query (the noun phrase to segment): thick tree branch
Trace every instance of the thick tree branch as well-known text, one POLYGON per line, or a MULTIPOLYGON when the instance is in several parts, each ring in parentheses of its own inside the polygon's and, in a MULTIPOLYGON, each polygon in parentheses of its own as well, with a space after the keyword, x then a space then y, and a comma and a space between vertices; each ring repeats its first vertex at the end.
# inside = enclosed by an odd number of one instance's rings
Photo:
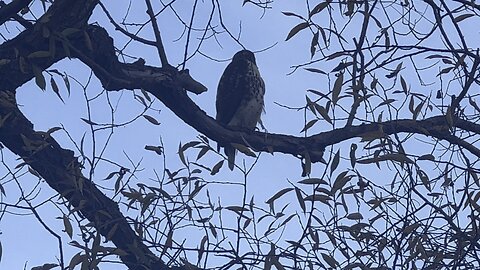
MULTIPOLYGON (((3 19, 0 19, 0 25, 4 23, 3 20, 4 18, 6 22, 10 16, 12 18, 16 21, 22 25, 26 29, 30 28, 34 25, 16 13, 12 15, 8 15, 9 12, 5 12, 5 15, 0 15, 0 17, 3 17, 3 19)), ((14 2, 13 2, 9 4, 8 5, 3 2, 5 1, 0 1, 0 5, 1 9, 0 8, 0 13, 4 11, 3 9, 12 4, 14 4, 14 2)))
POLYGON ((10 3, 6 4, 2 1, 0 1, 2 5, 1 4, 0 13, 0 26, 11 18, 15 17, 17 14, 19 12, 24 8, 28 6, 32 1, 33 0, 15 0, 10 3))
MULTIPOLYGON (((235 131, 224 127, 211 118, 190 99, 178 81, 179 73, 170 69, 164 69, 147 66, 142 66, 120 63, 114 54, 112 40, 105 31, 99 27, 91 26, 89 32, 94 38, 95 49, 84 53, 80 49, 77 57, 85 63, 90 66, 107 90, 134 89, 142 88, 151 93, 159 99, 183 121, 211 139, 221 143, 231 143, 246 144, 258 151, 287 153, 296 156, 304 156, 307 151, 312 161, 320 161, 325 147, 329 145, 333 145, 350 139, 367 137, 373 133, 377 135, 389 135, 397 133, 414 133, 434 137, 441 140, 446 140, 455 145, 459 145, 459 139, 450 133, 450 125, 463 129, 469 127, 471 131, 478 129, 477 124, 467 122, 455 116, 451 116, 452 123, 448 122, 445 116, 438 116, 419 121, 406 119, 402 120, 394 120, 381 123, 372 123, 346 127, 324 132, 308 137, 297 137, 288 135, 254 132, 235 131)), ((467 149, 480 158, 480 149, 470 145, 467 149)), ((468 145, 462 143, 462 147, 468 145)))

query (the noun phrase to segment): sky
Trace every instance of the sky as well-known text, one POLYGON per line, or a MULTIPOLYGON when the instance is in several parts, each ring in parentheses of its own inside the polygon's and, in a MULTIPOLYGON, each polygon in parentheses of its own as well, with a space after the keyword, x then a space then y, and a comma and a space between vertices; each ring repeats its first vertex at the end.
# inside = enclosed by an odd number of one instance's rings
MULTIPOLYGON (((276 1, 266 13, 250 4, 242 5, 242 0, 222 2, 223 22, 237 35, 241 25, 241 40, 246 48, 256 53, 257 64, 266 84, 265 111, 262 120, 268 132, 302 136, 301 131, 305 124, 303 110, 296 111, 285 107, 298 108, 304 106, 306 89, 314 89, 325 93, 329 91, 328 83, 335 79, 334 74, 328 76, 300 70, 291 74, 292 66, 310 61, 310 44, 311 32, 303 31, 287 42, 285 40, 290 29, 300 22, 297 18, 285 16, 282 11, 294 12, 300 14, 306 14, 305 1, 276 1)), ((71 95, 67 94, 65 87, 60 87, 65 104, 50 90, 42 92, 32 80, 17 90, 17 98, 22 110, 34 124, 36 130, 46 130, 55 126, 63 126, 69 133, 60 131, 53 134, 63 147, 79 152, 75 145, 86 133, 85 146, 87 153, 91 153, 92 143, 88 125, 80 119, 89 113, 85 99, 95 97, 104 90, 85 65, 76 60, 65 59, 51 67, 71 76, 71 95)), ((182 166, 177 154, 179 143, 185 143, 197 139, 198 132, 183 122, 158 101, 154 101, 153 109, 147 112, 162 124, 156 126, 141 118, 124 127, 117 128, 106 149, 105 157, 129 168, 140 162, 140 169, 132 183, 153 184, 154 170, 163 171, 163 158, 144 150, 145 145, 165 145, 165 161, 168 168, 174 169, 182 166)), ((15 214, 5 214, 0 221, 0 241, 3 247, 3 252, 0 269, 21 269, 26 265, 26 269, 46 263, 54 263, 58 254, 58 246, 56 241, 30 213, 14 210, 15 214)), ((188 94, 208 115, 215 117, 215 103, 216 87, 223 71, 233 54, 242 48, 223 33, 218 40, 211 38, 204 42, 201 51, 212 59, 197 55, 187 62, 186 66, 193 77, 207 87, 208 91, 200 95, 188 94)), ((262 153, 257 165, 248 177, 248 198, 254 196, 259 205, 265 202, 278 191, 302 179, 300 161, 294 157, 279 153, 272 155, 262 153)), ((100 95, 89 103, 93 122, 108 122, 111 116, 109 102, 115 110, 115 119, 119 123, 131 120, 143 111, 141 104, 134 100, 134 94, 141 95, 140 91, 133 92, 128 90, 100 95)), ((231 183, 242 183, 243 175, 237 171, 231 172, 225 166, 220 173, 207 179, 212 198, 219 198, 224 206, 241 204, 242 192, 238 185, 231 183)), ((168 10, 158 19, 169 62, 175 65, 182 62, 185 44, 182 25, 176 20, 175 14, 168 10)), ((38 184, 35 177, 27 174, 18 179, 26 191, 33 191, 34 202, 38 203, 56 194, 42 181, 38 184)), ((131 42, 124 51, 128 55, 145 58, 147 65, 161 66, 156 49, 131 42)), ((128 40, 112 27, 99 7, 89 21, 105 27, 113 38, 117 48, 123 48, 128 40)), ((46 223, 54 228, 62 229, 62 212, 50 202, 37 209, 46 223)), ((103 161, 94 174, 95 183, 106 191, 113 186, 113 182, 104 180, 109 173, 119 168, 103 161)), ((146 21, 144 2, 132 2, 125 21, 129 23, 142 23, 146 21)), ((118 0, 113 3, 105 3, 114 18, 119 22, 126 16, 128 1, 118 0)), ((15 181, 0 180, 8 194, 2 201, 14 204, 19 196, 15 181)), ((177 1, 175 8, 179 16, 188 19, 193 1, 177 1)), ((177 240, 188 239, 194 248, 203 236, 184 231, 184 235, 176 234, 177 240)), ((68 247, 69 238, 63 233, 66 263, 79 250, 68 247)), ((20 162, 8 151, 2 150, 3 159, 12 169, 20 162)), ((205 24, 208 5, 205 0, 205 8, 195 15, 197 28, 205 24)), ((96 151, 101 151, 109 132, 98 134, 96 151)), ((144 38, 154 40, 151 28, 149 24, 138 34, 144 38)), ((219 156, 207 155, 202 161, 211 167, 219 161, 219 156)), ((251 158, 238 154, 236 160, 250 165, 255 161, 251 158)), ((386 178, 382 173, 390 169, 382 167, 383 171, 374 167, 369 173, 386 178)), ((317 164, 313 168, 312 175, 323 172, 323 165, 317 164)), ((313 128, 314 132, 332 128, 323 123, 313 128)), ((117 265, 104 264, 101 269, 123 269, 117 265)), ((198 44, 198 35, 193 34, 190 50, 198 44)), ((342 156, 349 156, 346 151, 353 140, 343 145, 342 156)), ((294 195, 280 199, 285 204, 295 200, 294 195)), ((334 66, 313 66, 328 72, 334 66)), ((197 152, 189 150, 188 158, 193 161, 197 152)), ((352 29, 344 32, 355 31, 359 24, 351 23, 352 29)), ((285 238, 298 239, 294 231, 285 238)), ((55 77, 58 84, 63 86, 61 78, 55 77)), ((6 173, 0 167, 0 178, 6 173)), ((39 10, 39 2, 31 10, 39 10)), ((126 62, 134 62, 134 58, 126 58, 126 62)), ((417 152, 428 151, 417 147, 417 152)), ((0 33, 5 34, 5 28, 1 28, 0 33)), ((157 0, 155 8, 161 7, 157 0)), ((289 206, 295 210, 299 206, 289 206)))

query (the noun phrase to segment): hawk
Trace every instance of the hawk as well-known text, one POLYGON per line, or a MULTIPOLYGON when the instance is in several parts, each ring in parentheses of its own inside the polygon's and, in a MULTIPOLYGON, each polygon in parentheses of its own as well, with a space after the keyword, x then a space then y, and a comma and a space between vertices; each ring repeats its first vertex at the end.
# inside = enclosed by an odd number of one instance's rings
MULTIPOLYGON (((216 104, 216 120, 226 126, 249 131, 254 130, 256 126, 260 121, 260 116, 263 110, 264 102, 265 85, 257 67, 254 54, 248 50, 241 50, 234 55, 232 61, 228 65, 222 75, 217 89, 216 104)), ((235 148, 231 145, 220 145, 223 146, 228 159, 228 166, 232 171, 234 167, 235 155, 235 148)))

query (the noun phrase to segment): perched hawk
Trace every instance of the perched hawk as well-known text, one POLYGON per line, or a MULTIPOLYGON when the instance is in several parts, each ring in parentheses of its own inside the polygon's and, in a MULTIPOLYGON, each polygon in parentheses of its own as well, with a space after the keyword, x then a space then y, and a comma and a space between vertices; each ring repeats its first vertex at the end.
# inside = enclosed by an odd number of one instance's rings
MULTIPOLYGON (((260 119, 264 104, 265 85, 257 67, 254 55, 251 51, 243 50, 236 53, 233 57, 232 61, 226 68, 220 79, 217 91, 216 102, 216 120, 225 125, 240 129, 249 130, 254 130, 260 119)), ((229 145, 222 145, 228 158, 229 169, 233 170, 235 157, 235 150, 233 146, 229 145)))

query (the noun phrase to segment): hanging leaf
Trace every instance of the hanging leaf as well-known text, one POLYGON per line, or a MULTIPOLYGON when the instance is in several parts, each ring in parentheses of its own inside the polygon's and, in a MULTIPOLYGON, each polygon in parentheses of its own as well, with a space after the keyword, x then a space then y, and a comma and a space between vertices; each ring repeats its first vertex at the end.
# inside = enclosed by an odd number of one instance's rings
POLYGON ((73 228, 70 222, 70 221, 66 215, 63 215, 62 220, 63 218, 64 230, 70 238, 71 239, 73 235, 73 228))
POLYGON ((319 34, 318 30, 313 36, 311 42, 310 50, 311 54, 311 57, 312 59, 315 54, 316 50, 316 46, 318 45, 319 34))
POLYGON ((352 168, 354 168, 356 163, 356 156, 355 152, 356 152, 358 146, 354 143, 353 142, 350 148, 350 153, 349 155, 352 168))
POLYGON ((39 86, 44 92, 46 88, 46 82, 41 69, 35 65, 32 65, 32 70, 34 74, 35 78, 35 81, 38 87, 39 86))
POLYGON ((336 153, 332 161, 332 163, 330 167, 330 175, 332 175, 332 174, 338 166, 339 165, 340 157, 340 148, 336 153))
POLYGON ((306 207, 305 202, 303 198, 301 190, 299 188, 295 187, 296 196, 300 206, 305 214, 306 211, 306 207))
POLYGON ((51 85, 54 92, 59 98, 63 103, 65 103, 63 99, 60 94, 58 86, 55 81, 53 77, 53 75, 50 80, 51 85))
POLYGON ((402 77, 404 76, 400 76, 400 78, 402 89, 406 95, 408 92, 408 87, 406 82, 404 78, 402 77))
POLYGON ((343 81, 344 77, 343 73, 340 73, 335 81, 334 86, 332 92, 332 100, 333 104, 336 104, 339 99, 339 97, 342 85, 343 85, 343 81))

